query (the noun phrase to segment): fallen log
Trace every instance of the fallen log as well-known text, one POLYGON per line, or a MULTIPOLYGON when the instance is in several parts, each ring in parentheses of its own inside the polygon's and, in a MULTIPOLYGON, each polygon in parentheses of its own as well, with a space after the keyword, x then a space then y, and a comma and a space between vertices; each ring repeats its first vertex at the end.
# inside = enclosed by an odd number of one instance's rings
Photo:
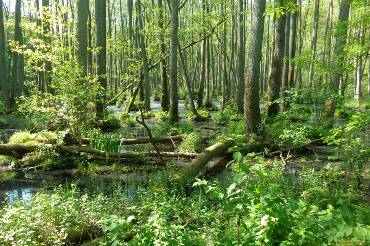
POLYGON ((287 152, 295 151, 309 148, 310 147, 321 144, 323 143, 321 139, 314 139, 316 140, 312 140, 310 143, 304 144, 297 146, 288 148, 284 148, 274 151, 270 152, 264 155, 267 157, 271 157, 279 155, 282 153, 287 152))
POLYGON ((222 142, 219 142, 209 147, 202 152, 194 159, 193 160, 190 165, 186 167, 177 173, 177 179, 178 179, 184 182, 190 182, 203 173, 203 171, 206 167, 209 161, 218 156, 221 155, 227 151, 228 147, 230 147, 232 143, 232 141, 226 141, 222 142))
MULTIPOLYGON (((132 145, 143 144, 147 144, 151 143, 151 141, 149 137, 138 137, 140 138, 132 139, 121 139, 120 142, 121 145, 132 145)), ((153 142, 156 143, 164 144, 166 143, 170 143, 174 141, 180 141, 184 138, 183 137, 182 135, 177 135, 173 136, 158 138, 153 138, 153 142)), ((90 144, 91 139, 87 138, 83 138, 80 140, 81 144, 90 144)))
MULTIPOLYGON (((115 152, 108 152, 92 148, 88 146, 61 146, 46 144, 38 144, 34 143, 32 144, 0 144, 0 155, 9 156, 16 158, 21 158, 25 155, 29 153, 33 152, 37 150, 41 147, 54 149, 57 153, 62 154, 79 154, 83 153, 91 156, 98 159, 110 159, 108 158, 117 159, 143 158, 150 157, 158 157, 157 152, 153 151, 145 152, 141 152, 129 151, 117 153, 115 152)), ((191 159, 196 157, 199 155, 196 153, 188 153, 166 152, 161 152, 161 156, 172 158, 189 158, 191 159)))

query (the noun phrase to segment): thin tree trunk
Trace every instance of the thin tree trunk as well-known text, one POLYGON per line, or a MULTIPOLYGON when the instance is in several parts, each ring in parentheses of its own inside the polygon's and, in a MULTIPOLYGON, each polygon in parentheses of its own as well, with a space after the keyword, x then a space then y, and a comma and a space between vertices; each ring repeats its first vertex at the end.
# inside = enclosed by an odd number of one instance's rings
MULTIPOLYGON (((295 83, 295 65, 293 60, 295 59, 296 49, 297 26, 297 16, 298 10, 295 10, 291 15, 291 27, 290 25, 291 30, 289 50, 289 56, 291 61, 289 63, 289 69, 288 74, 289 72, 288 79, 288 85, 290 88, 294 87, 295 83)), ((293 4, 297 4, 297 0, 292 0, 293 4)))
POLYGON ((96 39, 96 47, 98 48, 97 57, 97 71, 98 81, 102 89, 98 96, 96 106, 97 118, 103 118, 104 104, 106 97, 107 82, 106 73, 106 0, 95 0, 95 11, 96 39))
MULTIPOLYGON (((169 95, 168 82, 167 67, 167 63, 166 59, 161 59, 161 73, 162 91, 161 106, 163 111, 168 111, 169 109, 169 95)), ((164 9, 162 0, 158 0, 159 10, 159 20, 158 25, 161 32, 160 39, 160 45, 161 55, 162 57, 166 56, 166 46, 164 38, 164 25, 163 27, 164 19, 164 9)))
MULTIPOLYGON (((20 70, 21 70, 19 65, 20 59, 20 55, 17 51, 13 51, 13 57, 12 78, 12 90, 10 100, 11 106, 13 106, 17 97, 20 85, 22 83, 24 83, 19 80, 20 79, 19 74, 20 70)), ((22 40, 21 19, 21 0, 16 0, 15 13, 15 21, 14 36, 14 40, 17 45, 22 45, 22 40)))
POLYGON ((169 111, 170 121, 174 123, 179 121, 178 104, 178 83, 177 72, 178 74, 177 67, 177 54, 178 40, 177 38, 179 22, 178 12, 179 0, 171 0, 171 22, 172 26, 171 31, 171 46, 170 69, 170 83, 171 81, 170 90, 170 107, 169 111))
POLYGON ((317 47, 317 36, 318 32, 319 18, 320 0, 316 0, 315 2, 314 15, 314 23, 312 35, 311 48, 311 60, 309 68, 309 86, 311 87, 312 84, 314 79, 314 68, 316 59, 317 47))
POLYGON ((0 83, 2 87, 2 92, 3 98, 6 108, 9 108, 9 95, 7 75, 7 69, 6 56, 5 58, 6 52, 6 38, 5 33, 4 22, 3 7, 4 5, 2 0, 0 0, 0 83))
POLYGON ((238 71, 238 86, 236 102, 238 111, 239 113, 243 113, 244 109, 244 105, 243 104, 244 100, 245 78, 245 71, 244 73, 245 65, 245 29, 244 10, 245 12, 244 5, 244 0, 239 0, 239 56, 238 60, 239 60, 238 66, 239 64, 238 71))

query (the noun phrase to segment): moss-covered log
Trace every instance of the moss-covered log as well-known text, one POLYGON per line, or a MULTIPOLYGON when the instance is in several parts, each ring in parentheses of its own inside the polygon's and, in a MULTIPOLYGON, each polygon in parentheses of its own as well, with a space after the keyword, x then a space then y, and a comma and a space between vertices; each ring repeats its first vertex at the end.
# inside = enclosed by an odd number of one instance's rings
MULTIPOLYGON (((40 147, 52 148, 57 152, 61 154, 80 154, 82 153, 90 155, 92 158, 103 159, 111 158, 120 159, 140 158, 153 157, 157 157, 157 153, 155 151, 143 152, 139 152, 129 151, 120 153, 112 152, 108 152, 100 150, 95 149, 88 146, 59 146, 55 145, 43 144, 33 143, 35 144, 0 144, 0 155, 9 156, 17 158, 21 158, 25 155, 32 152, 36 151, 40 147)), ((195 153, 188 153, 166 152, 161 152, 162 156, 170 158, 194 158, 199 154, 195 153)))

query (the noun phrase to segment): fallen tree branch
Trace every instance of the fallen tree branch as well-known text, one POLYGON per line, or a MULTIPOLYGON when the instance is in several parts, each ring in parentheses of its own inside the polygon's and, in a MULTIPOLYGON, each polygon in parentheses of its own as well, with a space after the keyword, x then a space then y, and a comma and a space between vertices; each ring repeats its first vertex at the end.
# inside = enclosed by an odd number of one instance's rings
MULTIPOLYGON (((121 139, 120 142, 121 145, 132 145, 147 144, 151 143, 151 141, 149 137, 138 137, 140 138, 132 139, 121 139)), ((184 138, 183 137, 182 135, 177 135, 173 136, 158 138, 153 137, 152 141, 157 144, 159 143, 160 144, 171 143, 174 141, 180 141, 184 138)), ((83 138, 80 140, 81 144, 90 144, 91 139, 89 138, 83 138)))
MULTIPOLYGON (((128 151, 119 153, 115 152, 108 152, 100 150, 95 149, 88 146, 61 146, 46 144, 37 144, 0 144, 0 155, 9 156, 20 159, 27 154, 35 151, 42 147, 47 148, 54 149, 57 153, 62 154, 79 154, 83 153, 91 156, 94 158, 103 159, 111 158, 120 159, 141 158, 154 157, 158 157, 156 151, 142 152, 128 151)), ((174 158, 180 157, 181 158, 189 158, 191 159, 196 157, 199 155, 196 153, 188 153, 166 152, 162 152, 161 155, 165 157, 174 158)))
POLYGON ((311 143, 303 144, 298 146, 287 148, 285 148, 278 150, 270 152, 265 155, 267 157, 272 157, 278 155, 279 155, 283 152, 288 152, 295 151, 308 148, 315 145, 322 144, 322 140, 321 139, 317 139, 310 142, 311 143))

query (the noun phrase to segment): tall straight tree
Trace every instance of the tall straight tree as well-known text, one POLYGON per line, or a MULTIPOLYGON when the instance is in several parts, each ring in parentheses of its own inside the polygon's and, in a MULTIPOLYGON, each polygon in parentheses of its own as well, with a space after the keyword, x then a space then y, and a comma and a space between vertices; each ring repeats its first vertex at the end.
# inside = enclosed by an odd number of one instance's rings
MULTIPOLYGON (((23 77, 20 73, 25 71, 19 66, 25 64, 21 64, 21 55, 18 51, 14 51, 13 54, 12 78, 12 87, 10 99, 10 103, 13 104, 15 103, 15 98, 16 98, 19 91, 19 89, 23 83, 22 78, 23 80, 23 77)), ((23 44, 23 40, 21 26, 21 0, 17 0, 16 2, 15 9, 15 18, 14 37, 14 41, 17 45, 21 45, 23 44)))
POLYGON ((261 122, 260 110, 259 105, 259 89, 260 67, 262 56, 263 33, 264 31, 264 15, 266 3, 266 0, 256 0, 254 4, 253 16, 250 37, 250 42, 248 60, 247 78, 246 82, 245 93, 244 115, 248 133, 256 133, 258 126, 261 122))
MULTIPOLYGON (((294 59, 296 55, 296 48, 297 28, 297 16, 298 10, 296 7, 290 15, 291 22, 290 26, 291 30, 290 31, 290 38, 289 43, 290 41, 289 50, 289 56, 291 60, 295 60, 294 59)), ((293 61, 291 61, 290 63, 289 61, 288 78, 288 86, 292 88, 295 84, 295 65, 293 61)), ((295 6, 297 4, 297 0, 292 0, 292 2, 295 6)))
POLYGON ((161 81, 162 85, 161 90, 162 88, 161 106, 163 111, 167 111, 169 110, 169 106, 168 85, 167 64, 167 59, 163 59, 166 55, 166 46, 164 38, 164 11, 163 2, 162 0, 158 0, 159 12, 158 22, 158 26, 161 32, 160 39, 160 47, 162 59, 161 60, 161 81))
POLYGON ((239 0, 239 56, 238 61, 239 59, 238 68, 238 85, 236 102, 238 111, 239 113, 243 113, 243 100, 244 96, 245 80, 245 71, 244 73, 245 65, 245 31, 244 4, 244 0, 239 0))
POLYGON ((2 93, 4 102, 7 108, 9 105, 9 95, 8 86, 7 75, 6 54, 6 37, 5 33, 4 22, 3 7, 4 5, 2 0, 0 0, 0 83, 2 87, 2 93))
POLYGON ((97 74, 99 83, 102 89, 101 93, 99 93, 97 100, 96 107, 97 117, 102 117, 104 108, 104 103, 106 95, 107 84, 106 69, 106 0, 95 0, 95 14, 96 36, 96 46, 98 49, 96 61, 97 63, 97 74))
MULTIPOLYGON (((272 59, 271 69, 269 81, 269 91, 268 89, 269 102, 267 110, 267 116, 272 116, 276 115, 279 111, 279 104, 275 101, 280 98, 280 94, 282 79, 282 72, 283 62, 285 43, 285 12, 280 16, 275 14, 275 42, 274 53, 272 59)), ((283 6, 284 2, 283 0, 275 0, 275 7, 283 6)))
POLYGON ((178 12, 179 4, 179 0, 171 0, 171 22, 172 26, 171 31, 171 39, 170 62, 170 103, 169 116, 171 122, 178 122, 179 118, 178 111, 178 92, 177 63, 178 59, 177 58, 178 40, 177 38, 179 22, 178 12))
POLYGON ((87 68, 88 58, 87 49, 88 43, 87 24, 89 12, 89 0, 78 0, 76 6, 77 11, 76 30, 76 55, 77 61, 80 66, 82 69, 83 75, 86 76, 87 74, 87 68))
POLYGON ((312 33, 311 48, 311 52, 312 52, 311 56, 311 60, 309 68, 309 85, 311 86, 313 82, 314 76, 314 67, 316 59, 317 47, 317 39, 319 24, 319 16, 320 2, 319 0, 315 0, 314 17, 314 24, 312 33))
POLYGON ((141 55, 142 62, 143 76, 143 85, 141 88, 143 89, 144 101, 144 107, 146 111, 150 111, 150 87, 149 68, 147 54, 145 40, 143 33, 144 27, 144 16, 142 11, 141 0, 137 0, 136 4, 137 10, 138 28, 139 26, 138 35, 138 39, 141 55))
POLYGON ((332 66, 334 70, 331 79, 330 83, 329 88, 332 94, 328 99, 326 103, 326 109, 323 118, 333 118, 335 113, 336 103, 334 97, 338 94, 339 90, 339 86, 340 80, 343 75, 343 70, 345 60, 344 47, 346 43, 347 37, 348 23, 347 23, 349 15, 349 11, 350 7, 348 0, 341 0, 339 13, 338 20, 338 24, 336 32, 336 37, 335 41, 333 62, 332 66))

